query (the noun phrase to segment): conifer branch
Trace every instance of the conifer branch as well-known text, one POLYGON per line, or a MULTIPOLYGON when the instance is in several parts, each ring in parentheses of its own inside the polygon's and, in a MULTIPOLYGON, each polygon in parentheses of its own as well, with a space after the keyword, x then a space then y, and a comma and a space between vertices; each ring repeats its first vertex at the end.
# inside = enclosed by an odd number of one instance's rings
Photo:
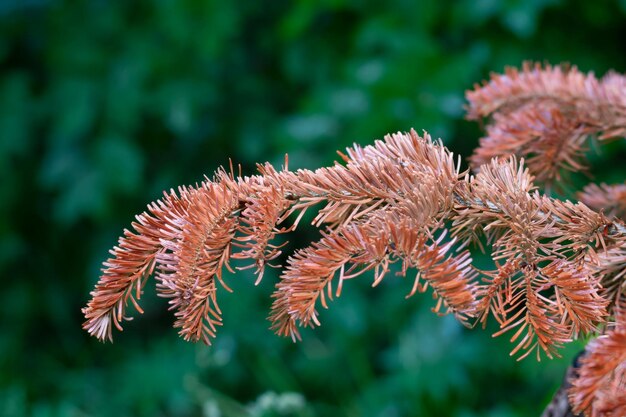
POLYGON ((573 386, 570 390, 570 400, 576 412, 584 412, 586 416, 595 417, 614 417, 626 415, 626 311, 623 306, 616 311, 615 321, 605 333, 589 343, 576 377, 572 382, 573 386))
POLYGON ((492 74, 490 81, 480 85, 476 84, 473 90, 466 93, 469 104, 467 110, 468 119, 475 120, 492 116, 487 128, 487 135, 482 139, 471 160, 476 169, 494 157, 512 154, 526 158, 528 166, 540 182, 552 182, 560 180, 563 170, 580 171, 586 168, 584 157, 585 143, 590 134, 596 136, 601 140, 624 136, 626 132, 626 78, 620 74, 610 73, 598 80, 593 73, 584 74, 575 67, 533 64, 526 61, 521 70, 507 68, 505 74, 492 74))
POLYGON ((624 393, 626 381, 626 239, 624 186, 590 185, 579 195, 581 202, 561 201, 540 193, 535 184, 561 180, 564 171, 583 171, 587 136, 596 135, 601 140, 626 134, 626 78, 612 73, 599 80, 574 68, 525 64, 521 71, 512 69, 467 93, 469 119, 490 117, 487 134, 471 160, 476 173, 462 172, 452 152, 426 134, 396 133, 365 147, 356 145, 340 155, 344 163, 315 170, 289 170, 287 161, 281 171, 268 164, 258 166, 258 175, 246 176, 222 169, 199 185, 179 188, 148 206, 118 241, 84 310, 86 331, 101 340, 112 340, 112 328, 122 329, 129 304, 142 313, 138 303, 148 276, 155 275, 158 295, 169 299, 181 337, 210 344, 223 320, 218 303, 219 287, 230 291, 223 270, 232 272, 231 259, 244 260, 239 269, 252 269, 259 284, 267 267, 275 267, 283 247, 274 242, 277 236, 295 230, 307 210, 318 210, 311 224, 320 229, 322 238, 290 256, 274 291, 270 319, 277 334, 299 339, 299 326, 319 326, 318 310, 340 295, 345 281, 369 273, 376 287, 396 263, 399 275, 415 274, 408 297, 430 288, 437 301, 433 311, 454 314, 463 324, 485 324, 491 316, 501 328, 493 336, 508 334, 513 345, 511 354, 521 359, 530 355, 555 357, 563 345, 583 335, 602 334, 589 345, 568 397, 577 411, 589 416, 624 416, 624 393), (471 251, 477 247, 492 256, 492 269, 479 271, 472 263, 471 251))

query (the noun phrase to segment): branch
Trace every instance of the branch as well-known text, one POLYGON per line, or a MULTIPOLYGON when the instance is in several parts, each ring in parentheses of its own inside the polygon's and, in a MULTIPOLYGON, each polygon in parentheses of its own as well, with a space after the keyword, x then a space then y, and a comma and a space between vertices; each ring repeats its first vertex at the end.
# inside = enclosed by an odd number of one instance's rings
POLYGON ((480 85, 476 84, 473 90, 465 92, 469 103, 467 118, 473 120, 491 117, 486 136, 480 140, 480 144, 471 158, 472 165, 477 168, 494 158, 513 154, 528 161, 528 166, 539 181, 549 184, 560 180, 563 171, 580 171, 585 169, 584 153, 586 140, 591 135, 599 136, 601 140, 624 136, 626 132, 626 78, 620 74, 610 73, 598 80, 593 73, 583 74, 575 67, 542 65, 525 62, 521 70, 507 68, 504 74, 492 74, 490 81, 480 85))

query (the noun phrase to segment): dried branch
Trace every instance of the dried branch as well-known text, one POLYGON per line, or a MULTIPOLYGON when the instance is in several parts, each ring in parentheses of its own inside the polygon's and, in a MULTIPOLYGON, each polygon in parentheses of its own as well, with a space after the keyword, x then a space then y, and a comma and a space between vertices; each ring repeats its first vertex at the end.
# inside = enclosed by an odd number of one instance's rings
MULTIPOLYGON (((198 186, 180 189, 180 197, 173 192, 149 207, 149 212, 138 216, 139 223, 133 225, 137 234, 128 232, 113 253, 114 257, 106 263, 101 279, 92 295, 93 299, 84 310, 87 320, 83 327, 100 339, 111 338, 111 325, 118 327, 129 301, 141 312, 136 300, 140 297, 145 280, 157 268, 158 294, 168 298, 177 318, 175 325, 186 340, 210 342, 221 322, 221 314, 217 303, 216 280, 225 288, 229 289, 222 278, 222 268, 230 269, 228 259, 251 259, 259 281, 263 275, 264 267, 279 256, 279 248, 271 243, 276 234, 285 233, 296 227, 303 213, 309 208, 319 203, 326 203, 314 221, 314 225, 328 224, 331 230, 340 230, 354 222, 366 222, 382 213, 404 217, 423 228, 429 239, 453 205, 453 192, 459 180, 459 174, 451 153, 428 137, 421 138, 414 131, 410 134, 395 134, 364 148, 356 146, 348 151, 347 164, 315 170, 279 171, 268 165, 259 166, 260 175, 249 177, 236 177, 220 169, 213 180, 207 180, 198 186), (294 224, 287 228, 278 226, 292 214, 299 214, 294 224)), ((443 286, 440 290, 445 303, 448 293, 443 286)))
POLYGON ((221 324, 220 312, 216 299, 216 278, 227 288, 222 279, 222 268, 227 265, 230 254, 230 248, 237 226, 237 218, 234 213, 239 204, 237 196, 225 182, 217 183, 206 182, 190 196, 190 203, 184 216, 185 224, 175 239, 164 243, 165 250, 157 258, 159 269, 157 287, 161 296, 171 298, 170 309, 176 309, 174 327, 181 328, 180 333, 185 339, 195 341, 202 340, 209 344, 209 338, 215 335, 217 325, 221 324))
POLYGON ((570 400, 575 412, 584 412, 587 417, 616 417, 626 415, 626 310, 622 307, 617 310, 614 324, 607 332, 588 344, 586 354, 581 360, 581 365, 570 389, 570 400))
POLYGON ((417 268, 418 272, 410 296, 417 291, 424 292, 429 284, 440 301, 434 311, 440 311, 443 306, 462 320, 473 314, 475 308, 476 290, 474 283, 475 272, 470 267, 471 259, 466 251, 456 255, 447 255, 453 243, 442 244, 443 235, 436 239, 430 238, 431 233, 407 217, 399 217, 387 214, 360 224, 352 224, 333 232, 324 235, 322 239, 308 248, 300 251, 292 257, 274 295, 275 300, 272 309, 273 328, 281 335, 287 335, 299 340, 297 325, 311 326, 319 324, 315 307, 318 298, 323 307, 327 307, 326 297, 332 300, 333 294, 332 280, 339 270, 339 280, 335 296, 340 295, 344 280, 354 278, 369 270, 375 270, 373 286, 381 282, 391 263, 402 261, 401 275, 406 275, 408 268, 417 268))
MULTIPOLYGON (((313 221, 315 226, 329 225, 322 240, 292 256, 277 288, 272 314, 276 332, 297 337, 296 323, 307 326, 317 323, 316 302, 327 305, 323 290, 329 290, 335 275, 339 271, 339 289, 343 280, 373 269, 378 284, 393 262, 402 261, 402 275, 411 267, 419 271, 412 293, 424 290, 429 284, 440 301, 435 310, 451 311, 464 321, 476 314, 483 325, 490 312, 502 327, 496 335, 515 330, 513 355, 519 352, 522 358, 534 351, 553 356, 558 348, 580 334, 594 331, 606 318, 606 299, 599 297, 599 276, 591 274, 584 261, 597 260, 596 248, 606 246, 604 239, 623 235, 624 228, 580 204, 561 202, 537 194, 529 170, 514 159, 490 162, 475 177, 459 172, 452 154, 439 143, 413 133, 391 135, 371 146, 350 149, 344 159, 348 164, 315 170, 279 171, 268 165, 259 166, 260 176, 237 177, 222 170, 199 186, 182 189, 180 199, 173 194, 153 209, 156 217, 143 215, 137 239, 150 239, 151 248, 129 247, 109 263, 94 299, 107 298, 113 272, 117 285, 129 285, 145 262, 153 270, 156 264, 159 295, 169 298, 176 317, 175 325, 186 340, 210 342, 221 322, 216 281, 229 290, 222 276, 223 267, 230 269, 228 259, 250 259, 260 281, 265 267, 281 253, 272 240, 296 227, 303 212, 317 204, 325 204, 313 221), (504 266, 485 273, 480 285, 468 252, 450 254, 451 243, 443 241, 449 223, 454 238, 467 247, 479 233, 485 235, 494 261, 504 266), (115 265, 126 264, 130 255, 141 261, 134 269, 120 269, 115 265), (299 216, 290 228, 279 225, 293 214, 299 216)), ((89 319, 85 326, 101 338, 110 334, 110 314, 128 301, 118 289, 114 304, 91 303, 86 310, 89 319)))
POLYGON ((569 394, 574 410, 589 416, 626 416, 626 278, 626 227, 622 221, 626 212, 626 186, 589 185, 580 196, 581 203, 556 200, 540 193, 534 183, 559 181, 565 171, 583 171, 586 138, 595 134, 602 140, 626 134, 626 77, 612 73, 599 80, 572 68, 525 64, 521 71, 511 69, 467 93, 469 119, 490 118, 487 134, 472 158, 475 174, 461 172, 453 154, 438 141, 414 132, 389 135, 369 146, 350 148, 333 167, 290 171, 286 163, 280 171, 268 164, 258 165, 259 174, 245 177, 220 169, 213 178, 192 187, 182 187, 149 205, 115 246, 84 312, 84 329, 101 340, 112 339, 112 327, 121 328, 129 304, 141 313, 138 302, 148 277, 156 272, 158 295, 168 298, 180 335, 186 340, 210 343, 222 321, 217 299, 218 286, 230 291, 223 275, 231 259, 249 261, 238 269, 252 269, 260 282, 267 266, 274 267, 283 247, 275 243, 277 235, 295 230, 308 209, 318 209, 312 225, 321 229, 321 239, 290 256, 274 292, 271 318, 275 332, 299 339, 299 326, 319 326, 318 308, 341 293, 344 281, 372 271, 374 287, 380 283, 396 262, 401 276, 417 270, 409 296, 431 288, 436 301, 434 312, 452 313, 463 323, 485 325, 491 316, 501 328, 493 335, 509 334, 513 347, 511 353, 521 359, 533 354, 538 358, 559 356, 559 347, 583 335, 602 334, 589 345, 569 394), (491 270, 479 271, 473 266, 470 251, 476 245, 494 261, 491 270))
POLYGON ((143 312, 138 304, 146 280, 154 271, 158 256, 166 250, 161 243, 181 234, 184 214, 189 204, 188 198, 196 191, 181 186, 178 195, 173 191, 148 206, 148 211, 136 216, 137 222, 132 224, 136 234, 126 229, 118 244, 110 253, 114 256, 104 263, 103 273, 94 291, 91 292, 92 299, 83 310, 86 320, 83 326, 89 333, 102 340, 106 338, 112 341, 112 325, 121 331, 121 321, 131 319, 125 316, 126 307, 130 301, 139 312, 143 312))
POLYGON ((598 80, 593 73, 583 74, 576 67, 533 64, 526 61, 520 71, 514 68, 507 68, 504 74, 492 74, 490 81, 476 86, 465 94, 469 102, 467 117, 472 120, 493 116, 487 128, 487 136, 482 139, 471 160, 474 167, 478 168, 495 157, 513 154, 527 159, 529 168, 539 181, 549 183, 560 180, 563 170, 580 171, 585 168, 584 158, 585 142, 590 135, 596 135, 602 140, 623 136, 626 132, 626 77, 612 72, 598 80))

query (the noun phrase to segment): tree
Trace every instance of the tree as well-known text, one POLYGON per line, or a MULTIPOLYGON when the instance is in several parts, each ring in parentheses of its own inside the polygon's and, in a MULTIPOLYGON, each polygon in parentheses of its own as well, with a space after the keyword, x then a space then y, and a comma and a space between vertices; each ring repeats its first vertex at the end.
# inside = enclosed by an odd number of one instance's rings
POLYGON ((461 171, 459 162, 449 150, 426 134, 396 133, 365 147, 357 145, 340 155, 345 163, 315 170, 289 170, 287 157, 280 171, 268 164, 258 165, 259 175, 245 176, 223 168, 197 186, 181 187, 149 205, 115 247, 86 309, 84 329, 101 340, 112 339, 112 327, 121 328, 129 303, 142 313, 138 302, 147 278, 154 273, 159 295, 168 298, 176 317, 175 326, 184 340, 210 342, 222 320, 217 300, 217 283, 229 290, 221 275, 231 259, 248 260, 260 280, 281 253, 281 246, 273 243, 275 236, 295 230, 307 209, 323 205, 311 223, 321 229, 321 239, 291 256, 274 292, 271 319, 275 332, 299 340, 298 326, 319 326, 317 307, 340 295, 344 281, 373 270, 375 287, 386 275, 392 263, 400 264, 400 276, 417 269, 409 297, 430 287, 437 302, 434 312, 453 314, 468 327, 495 319, 501 329, 494 335, 508 334, 513 344, 511 354, 523 360, 527 355, 557 357, 560 347, 577 338, 597 333, 568 381, 572 386, 566 391, 574 412, 592 416, 623 416, 626 412, 626 228, 622 220, 626 210, 626 185, 590 184, 579 195, 580 202, 563 201, 550 196, 550 190, 565 186, 568 172, 585 170, 585 145, 591 140, 605 141, 626 133, 626 77, 611 73, 600 79, 567 66, 525 65, 520 72, 513 68, 468 92, 468 119, 488 119, 487 132, 471 159, 473 173, 461 171), (490 253, 494 268, 483 272, 472 265, 472 249, 490 253), (541 194, 535 183, 547 192, 541 194))

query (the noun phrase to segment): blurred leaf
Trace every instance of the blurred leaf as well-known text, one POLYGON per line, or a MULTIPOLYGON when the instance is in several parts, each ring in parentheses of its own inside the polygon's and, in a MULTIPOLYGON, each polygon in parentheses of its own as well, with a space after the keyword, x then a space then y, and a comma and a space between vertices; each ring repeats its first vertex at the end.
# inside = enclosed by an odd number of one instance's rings
POLYGON ((78 142, 86 139, 94 125, 96 116, 98 109, 96 103, 97 99, 96 88, 95 84, 89 80, 72 78, 61 80, 53 86, 56 88, 51 93, 51 101, 48 105, 48 109, 53 112, 50 141, 57 146, 63 146, 78 142))
POLYGON ((100 139, 94 151, 97 159, 97 168, 99 173, 103 178, 106 187, 113 192, 120 192, 129 193, 139 188, 142 178, 144 163, 143 156, 138 148, 126 138, 114 135, 108 135, 100 139))

